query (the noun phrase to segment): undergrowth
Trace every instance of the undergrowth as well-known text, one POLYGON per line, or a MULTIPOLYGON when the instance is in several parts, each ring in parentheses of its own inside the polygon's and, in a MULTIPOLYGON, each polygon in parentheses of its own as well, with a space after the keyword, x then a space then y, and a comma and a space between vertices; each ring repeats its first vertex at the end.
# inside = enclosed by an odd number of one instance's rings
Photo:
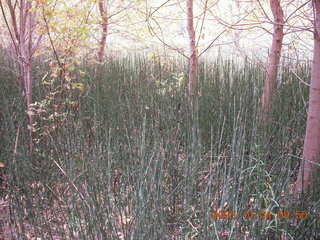
MULTIPOLYGON (((81 66, 81 94, 75 95, 77 102, 73 102, 70 108, 63 108, 67 121, 50 122, 56 127, 41 134, 35 133, 35 149, 31 155, 28 150, 28 137, 26 111, 12 72, 4 70, 0 77, 1 156, 0 161, 6 164, 2 174, 8 177, 8 185, 1 195, 10 203, 12 232, 12 239, 227 239, 307 239, 316 239, 319 203, 315 197, 298 204, 292 200, 292 185, 295 180, 300 160, 305 129, 308 89, 300 80, 308 82, 310 78, 309 65, 281 66, 279 85, 272 113, 272 123, 262 126, 259 116, 264 71, 257 65, 244 61, 218 59, 213 62, 202 62, 199 67, 199 135, 195 146, 192 131, 193 124, 190 120, 190 111, 186 94, 186 63, 178 59, 162 61, 141 56, 133 56, 108 62, 103 66, 81 66), (306 219, 299 219, 298 211, 310 211, 306 219)), ((38 61, 34 80, 35 102, 40 102, 50 94, 50 88, 42 87, 41 76, 49 69, 38 61)), ((39 129, 49 129, 48 121, 38 118, 39 129)), ((3 56, 3 66, 10 66, 10 62, 3 56)))

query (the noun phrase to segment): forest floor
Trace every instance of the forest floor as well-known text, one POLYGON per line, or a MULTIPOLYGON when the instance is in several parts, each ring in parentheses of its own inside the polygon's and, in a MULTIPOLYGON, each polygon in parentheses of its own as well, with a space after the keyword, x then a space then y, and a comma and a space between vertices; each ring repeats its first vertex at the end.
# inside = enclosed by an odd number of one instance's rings
POLYGON ((11 231, 9 223, 9 207, 8 202, 2 199, 0 201, 0 240, 11 240, 11 231))
MULTIPOLYGON (((0 240, 11 240, 11 233, 10 222, 10 218, 9 203, 6 197, 6 195, 2 195, 0 199, 0 240)), ((0 180, 1 178, 0 185, 0 190, 1 192, 5 192, 7 186, 8 186, 7 182, 7 178, 3 173, 1 170, 0 175, 0 180)))

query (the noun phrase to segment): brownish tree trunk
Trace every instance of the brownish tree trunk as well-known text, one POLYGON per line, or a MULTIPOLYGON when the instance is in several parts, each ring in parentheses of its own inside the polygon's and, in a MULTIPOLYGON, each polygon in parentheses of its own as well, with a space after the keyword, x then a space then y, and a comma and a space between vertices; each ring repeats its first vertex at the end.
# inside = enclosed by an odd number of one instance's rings
MULTIPOLYGON (((189 62, 188 85, 188 92, 190 112, 191 133, 192 133, 191 141, 190 162, 200 158, 200 147, 199 126, 198 111, 199 113, 198 102, 198 83, 197 78, 198 56, 196 43, 195 36, 195 32, 193 22, 193 0, 187 0, 187 29, 189 37, 189 47, 190 53, 189 62)), ((193 190, 189 187, 193 184, 191 182, 187 182, 188 187, 185 192, 185 198, 184 200, 186 205, 190 204, 190 193, 193 190)), ((190 167, 187 167, 184 175, 189 176, 191 173, 190 167)))
POLYGON ((101 18, 101 20, 102 34, 99 43, 98 60, 101 64, 103 62, 105 54, 106 38, 107 40, 108 30, 108 19, 107 12, 105 8, 105 4, 104 0, 99 0, 98 5, 101 18))
POLYGON ((189 96, 193 96, 196 94, 197 90, 197 74, 198 58, 196 46, 195 36, 195 32, 193 22, 193 0, 187 0, 187 29, 189 36, 189 46, 190 50, 189 67, 189 79, 188 86, 189 96))
POLYGON ((308 189, 311 185, 313 171, 316 169, 316 164, 319 164, 320 160, 320 0, 313 0, 313 5, 315 14, 314 27, 314 47, 313 60, 311 82, 309 96, 309 105, 306 132, 304 143, 303 154, 303 159, 300 165, 298 176, 295 186, 295 192, 298 194, 308 189))
POLYGON ((280 61, 281 52, 284 33, 283 34, 284 16, 283 11, 280 4, 280 0, 270 0, 270 4, 274 19, 273 27, 274 29, 273 35, 272 44, 268 61, 266 78, 264 84, 264 89, 262 97, 262 109, 263 119, 266 120, 269 114, 273 99, 276 90, 277 80, 277 76, 278 68, 280 61))
MULTIPOLYGON (((19 67, 21 84, 23 88, 22 90, 25 97, 26 104, 29 111, 32 103, 32 57, 39 44, 41 40, 42 36, 38 36, 38 40, 33 43, 33 30, 34 32, 36 14, 35 11, 32 11, 32 1, 25 0, 21 0, 18 2, 13 3, 11 0, 7 0, 6 5, 9 11, 9 22, 5 13, 4 8, 1 0, 0 5, 4 19, 8 29, 16 55, 19 67)), ((32 152, 32 131, 33 119, 32 114, 28 114, 30 129, 30 152, 32 152)))

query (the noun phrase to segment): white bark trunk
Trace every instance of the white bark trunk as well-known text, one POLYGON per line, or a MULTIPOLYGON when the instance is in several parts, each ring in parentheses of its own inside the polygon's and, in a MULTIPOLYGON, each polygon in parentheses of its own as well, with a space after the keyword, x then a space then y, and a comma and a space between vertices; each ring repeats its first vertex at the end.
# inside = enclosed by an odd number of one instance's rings
MULTIPOLYGON (((32 2, 28 1, 21 0, 20 19, 20 40, 19 44, 20 48, 20 63, 22 70, 22 77, 24 84, 24 89, 26 100, 27 109, 29 112, 32 102, 32 45, 33 19, 33 15, 31 11, 32 6, 32 2)), ((33 148, 32 132, 33 118, 30 114, 28 115, 29 121, 29 125, 31 126, 30 131, 30 140, 29 142, 30 148, 31 153, 33 148)))
POLYGON ((189 79, 188 86, 189 96, 193 96, 198 93, 197 92, 197 75, 198 59, 196 45, 195 36, 195 32, 193 24, 193 0, 187 0, 187 29, 189 36, 189 46, 190 50, 189 67, 189 79))

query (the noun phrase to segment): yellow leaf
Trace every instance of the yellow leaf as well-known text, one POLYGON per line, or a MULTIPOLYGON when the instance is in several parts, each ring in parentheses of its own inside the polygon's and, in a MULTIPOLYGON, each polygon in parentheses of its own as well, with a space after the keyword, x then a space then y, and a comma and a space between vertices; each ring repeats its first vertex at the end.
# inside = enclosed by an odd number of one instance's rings
POLYGON ((84 77, 86 74, 86 72, 80 70, 79 73, 81 77, 84 77))
POLYGON ((73 83, 71 84, 72 88, 80 90, 82 93, 84 90, 84 84, 82 83, 80 83, 76 82, 78 83, 73 83))

